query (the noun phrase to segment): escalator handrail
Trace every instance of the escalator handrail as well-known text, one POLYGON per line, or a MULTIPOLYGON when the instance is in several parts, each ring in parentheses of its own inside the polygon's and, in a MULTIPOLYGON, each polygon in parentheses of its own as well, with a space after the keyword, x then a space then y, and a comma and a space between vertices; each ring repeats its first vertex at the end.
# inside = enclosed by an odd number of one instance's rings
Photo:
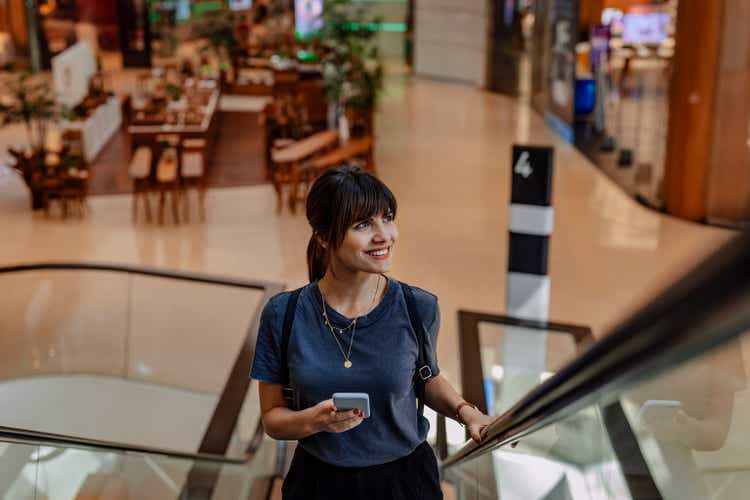
POLYGON ((240 279, 222 276, 220 277, 202 273, 167 270, 146 266, 110 263, 99 263, 68 261, 52 261, 46 262, 13 265, 0 267, 0 274, 18 272, 25 272, 47 270, 82 270, 118 272, 145 276, 235 287, 262 290, 279 287, 278 283, 269 281, 240 279))
POLYGON ((241 457, 234 457, 205 453, 192 453, 175 450, 86 438, 0 426, 0 443, 7 442, 17 442, 27 445, 56 447, 61 448, 76 448, 100 450, 109 452, 132 453, 147 455, 157 455, 173 459, 188 460, 196 462, 207 462, 221 464, 245 464, 252 460, 262 443, 262 439, 257 439, 258 435, 262 436, 264 431, 260 420, 250 444, 241 457))
POLYGON ((747 307, 750 297, 750 230, 737 236, 695 266, 680 279, 612 330, 552 376, 537 386, 508 410, 494 420, 486 430, 484 441, 479 445, 470 440, 458 451, 442 462, 442 467, 451 467, 516 440, 580 410, 609 398, 614 398, 628 387, 664 372, 740 335, 750 327, 750 312, 747 307))

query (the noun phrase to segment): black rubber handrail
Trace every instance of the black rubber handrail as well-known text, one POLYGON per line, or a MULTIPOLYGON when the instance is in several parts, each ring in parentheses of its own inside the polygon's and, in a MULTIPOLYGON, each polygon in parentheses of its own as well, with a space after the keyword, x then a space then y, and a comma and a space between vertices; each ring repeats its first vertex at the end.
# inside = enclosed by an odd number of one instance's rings
POLYGON ((682 278, 552 376, 535 388, 488 427, 485 440, 479 445, 471 441, 442 463, 443 467, 450 467, 474 458, 499 446, 507 444, 594 404, 615 399, 623 390, 666 371, 744 333, 750 325, 750 233, 744 231, 697 265, 682 278))
POLYGON ((107 271, 125 273, 169 279, 219 285, 262 290, 270 288, 284 288, 281 284, 275 282, 260 280, 251 280, 223 277, 200 273, 168 270, 145 266, 136 266, 124 264, 108 263, 97 263, 66 261, 55 261, 51 262, 44 262, 13 265, 0 267, 0 274, 18 272, 48 270, 76 270, 107 271))
POLYGON ((253 439, 242 457, 228 457, 221 455, 202 453, 192 453, 162 448, 127 444, 110 441, 93 439, 73 436, 0 426, 0 442, 16 442, 28 445, 50 446, 60 448, 76 448, 102 451, 164 456, 169 458, 225 464, 245 464, 253 458, 261 444, 256 438, 259 432, 262 439, 263 428, 260 422, 253 439))

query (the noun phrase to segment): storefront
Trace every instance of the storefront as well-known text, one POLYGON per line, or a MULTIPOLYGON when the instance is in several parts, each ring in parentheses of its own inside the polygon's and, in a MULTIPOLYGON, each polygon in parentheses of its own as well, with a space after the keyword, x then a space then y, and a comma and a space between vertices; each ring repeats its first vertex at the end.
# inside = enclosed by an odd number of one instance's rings
POLYGON ((747 144, 750 113, 748 77, 750 66, 747 56, 750 3, 736 0, 699 1, 693 0, 524 0, 492 3, 486 85, 488 89, 525 99, 562 135, 579 147, 589 158, 628 193, 646 206, 697 221, 737 226, 750 222, 750 161, 747 144))

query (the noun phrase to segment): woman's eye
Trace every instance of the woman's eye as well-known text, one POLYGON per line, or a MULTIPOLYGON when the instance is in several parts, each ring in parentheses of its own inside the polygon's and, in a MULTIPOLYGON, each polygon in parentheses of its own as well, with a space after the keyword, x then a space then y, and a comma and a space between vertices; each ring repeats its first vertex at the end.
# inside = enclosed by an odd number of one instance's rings
POLYGON ((364 229, 370 225, 370 221, 368 220, 366 221, 364 221, 360 222, 353 227, 356 229, 364 229))
POLYGON ((383 219, 386 222, 392 222, 395 218, 393 214, 388 214, 384 216, 383 219))

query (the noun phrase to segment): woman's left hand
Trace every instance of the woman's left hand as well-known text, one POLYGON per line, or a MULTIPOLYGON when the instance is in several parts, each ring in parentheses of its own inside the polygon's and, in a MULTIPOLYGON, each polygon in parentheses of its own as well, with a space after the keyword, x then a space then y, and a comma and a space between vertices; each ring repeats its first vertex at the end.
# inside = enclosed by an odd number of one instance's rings
POLYGON ((467 411, 462 412, 462 417, 465 423, 471 437, 477 444, 481 443, 484 438, 484 432, 487 427, 494 419, 494 417, 489 416, 471 408, 467 408, 467 411))

